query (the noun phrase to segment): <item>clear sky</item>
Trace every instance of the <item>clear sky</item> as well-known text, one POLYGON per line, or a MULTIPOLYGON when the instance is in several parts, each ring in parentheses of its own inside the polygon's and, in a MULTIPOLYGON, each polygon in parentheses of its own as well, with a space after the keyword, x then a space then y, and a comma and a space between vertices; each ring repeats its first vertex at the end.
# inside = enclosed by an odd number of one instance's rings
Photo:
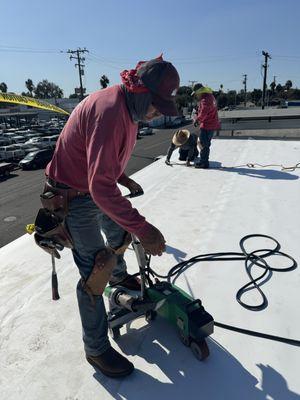
POLYGON ((86 54, 84 84, 89 92, 99 89, 99 77, 104 74, 108 76, 111 84, 120 82, 119 74, 121 70, 133 68, 137 61, 153 58, 163 52, 165 59, 174 63, 178 70, 181 78, 181 85, 188 85, 192 80, 207 84, 217 90, 222 83, 225 89, 242 89, 242 74, 248 74, 248 89, 262 87, 261 65, 263 61, 261 50, 268 51, 271 55, 268 83, 276 76, 276 81, 284 84, 290 78, 295 86, 300 87, 300 55, 299 32, 300 0, 141 0, 15 0, 11 1, 0 0, 1 23, 0 28, 0 82, 6 82, 9 91, 20 93, 26 90, 24 81, 30 77, 35 83, 43 79, 47 79, 59 85, 67 96, 79 85, 78 72, 65 50, 85 47, 91 52, 86 54))

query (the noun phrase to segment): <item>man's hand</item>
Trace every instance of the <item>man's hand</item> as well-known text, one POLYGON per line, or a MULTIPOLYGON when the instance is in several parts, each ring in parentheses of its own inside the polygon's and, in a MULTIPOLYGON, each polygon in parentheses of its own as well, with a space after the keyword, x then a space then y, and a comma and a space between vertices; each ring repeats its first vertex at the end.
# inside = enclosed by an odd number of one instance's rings
POLYGON ((142 237, 138 237, 146 253, 156 256, 156 255, 161 256, 162 254, 165 250, 165 240, 162 234, 157 228, 152 225, 150 225, 150 229, 148 229, 146 234, 142 237))
POLYGON ((136 182, 124 174, 123 174, 121 178, 118 181, 118 183, 125 187, 129 189, 131 196, 129 197, 133 197, 144 193, 142 187, 136 182))
POLYGON ((139 194, 144 194, 143 189, 138 183, 131 179, 130 178, 126 186, 129 190, 132 196, 135 196, 139 194))

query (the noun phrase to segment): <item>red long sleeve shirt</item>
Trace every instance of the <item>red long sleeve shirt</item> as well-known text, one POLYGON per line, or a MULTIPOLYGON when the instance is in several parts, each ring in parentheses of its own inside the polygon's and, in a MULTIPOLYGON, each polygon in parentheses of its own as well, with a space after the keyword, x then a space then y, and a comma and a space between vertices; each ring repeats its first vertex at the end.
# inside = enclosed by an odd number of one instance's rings
POLYGON ((220 123, 218 117, 217 103, 213 95, 214 94, 206 93, 202 95, 198 105, 197 119, 199 123, 201 128, 208 130, 216 130, 220 129, 220 123))
POLYGON ((117 181, 123 173, 136 143, 137 125, 132 120, 126 105, 125 96, 120 86, 117 85, 91 94, 76 107, 69 118, 57 142, 54 155, 46 170, 46 175, 58 182, 63 183, 80 191, 89 192, 100 209, 124 229, 141 237, 145 234, 149 225, 127 199, 123 197, 117 185, 117 181))

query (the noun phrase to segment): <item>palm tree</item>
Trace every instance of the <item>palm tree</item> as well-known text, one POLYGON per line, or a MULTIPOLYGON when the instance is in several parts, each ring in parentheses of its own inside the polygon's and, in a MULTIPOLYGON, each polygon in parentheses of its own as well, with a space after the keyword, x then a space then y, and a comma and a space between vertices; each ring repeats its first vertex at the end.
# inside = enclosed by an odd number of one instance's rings
POLYGON ((272 81, 274 82, 271 82, 270 86, 272 94, 274 94, 276 85, 276 82, 272 81))
POLYGON ((292 85, 293 85, 291 80, 287 80, 285 84, 285 88, 288 90, 291 89, 292 85))
POLYGON ((106 75, 102 75, 100 79, 100 84, 102 88, 103 89, 107 87, 109 83, 109 80, 107 76, 106 75))
POLYGON ((25 81, 26 88, 27 88, 30 94, 30 97, 33 97, 33 92, 35 88, 32 80, 31 79, 27 79, 27 81, 25 81))
POLYGON ((6 83, 5 82, 1 82, 3 83, 0 83, 0 91, 3 93, 7 93, 7 88, 8 88, 6 83))

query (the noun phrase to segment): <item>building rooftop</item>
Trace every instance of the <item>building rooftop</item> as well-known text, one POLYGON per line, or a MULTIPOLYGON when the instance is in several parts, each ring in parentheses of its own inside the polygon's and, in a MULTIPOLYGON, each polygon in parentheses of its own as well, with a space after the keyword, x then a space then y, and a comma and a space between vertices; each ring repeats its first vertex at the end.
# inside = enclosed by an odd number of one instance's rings
MULTIPOLYGON (((214 334, 207 339, 211 354, 205 362, 199 362, 189 349, 180 342, 173 327, 159 317, 148 325, 142 317, 122 329, 123 336, 116 342, 111 340, 114 347, 118 348, 134 362, 136 369, 131 376, 123 380, 112 380, 99 374, 85 361, 81 337, 81 329, 75 291, 78 275, 70 250, 64 250, 57 266, 60 296, 60 301, 51 301, 51 258, 35 245, 32 236, 25 235, 0 249, 0 261, 1 379, 1 398, 7 400, 38 400, 151 399, 244 399, 248 400, 273 398, 283 400, 300 398, 299 362, 300 358, 300 347, 237 333, 216 327, 214 334)), ((152 257, 151 267, 159 273, 166 274, 172 266, 195 255, 219 252, 240 252, 239 240, 247 234, 265 234, 273 237, 282 245, 281 250, 299 261, 300 257, 299 236, 300 217, 299 202, 300 197, 299 170, 283 170, 278 166, 250 168, 245 164, 254 163, 265 165, 275 164, 289 166, 299 163, 300 142, 296 141, 219 139, 213 142, 211 154, 212 169, 200 170, 176 164, 169 168, 161 159, 133 175, 143 187, 145 195, 131 200, 146 218, 161 229, 167 241, 167 250, 162 257, 152 257), (232 168, 220 169, 221 164, 232 168)), ((196 263, 178 277, 175 284, 194 297, 201 299, 205 308, 218 322, 273 335, 300 340, 299 297, 300 272, 298 268, 286 273, 272 272, 261 286, 268 300, 268 306, 261 311, 250 311, 238 304, 235 297, 237 290, 249 281, 242 261, 222 262, 196 263)), ((251 250, 269 248, 273 243, 257 237, 247 244, 251 250)), ((268 259, 272 267, 288 267, 291 261, 275 255, 268 259)), ((126 254, 129 273, 137 272, 137 263, 133 251, 129 249, 126 254)), ((256 290, 245 293, 244 301, 256 304, 262 301, 256 290)), ((253 276, 261 274, 260 268, 253 267, 253 276)), ((174 152, 173 162, 179 163, 174 152)))

